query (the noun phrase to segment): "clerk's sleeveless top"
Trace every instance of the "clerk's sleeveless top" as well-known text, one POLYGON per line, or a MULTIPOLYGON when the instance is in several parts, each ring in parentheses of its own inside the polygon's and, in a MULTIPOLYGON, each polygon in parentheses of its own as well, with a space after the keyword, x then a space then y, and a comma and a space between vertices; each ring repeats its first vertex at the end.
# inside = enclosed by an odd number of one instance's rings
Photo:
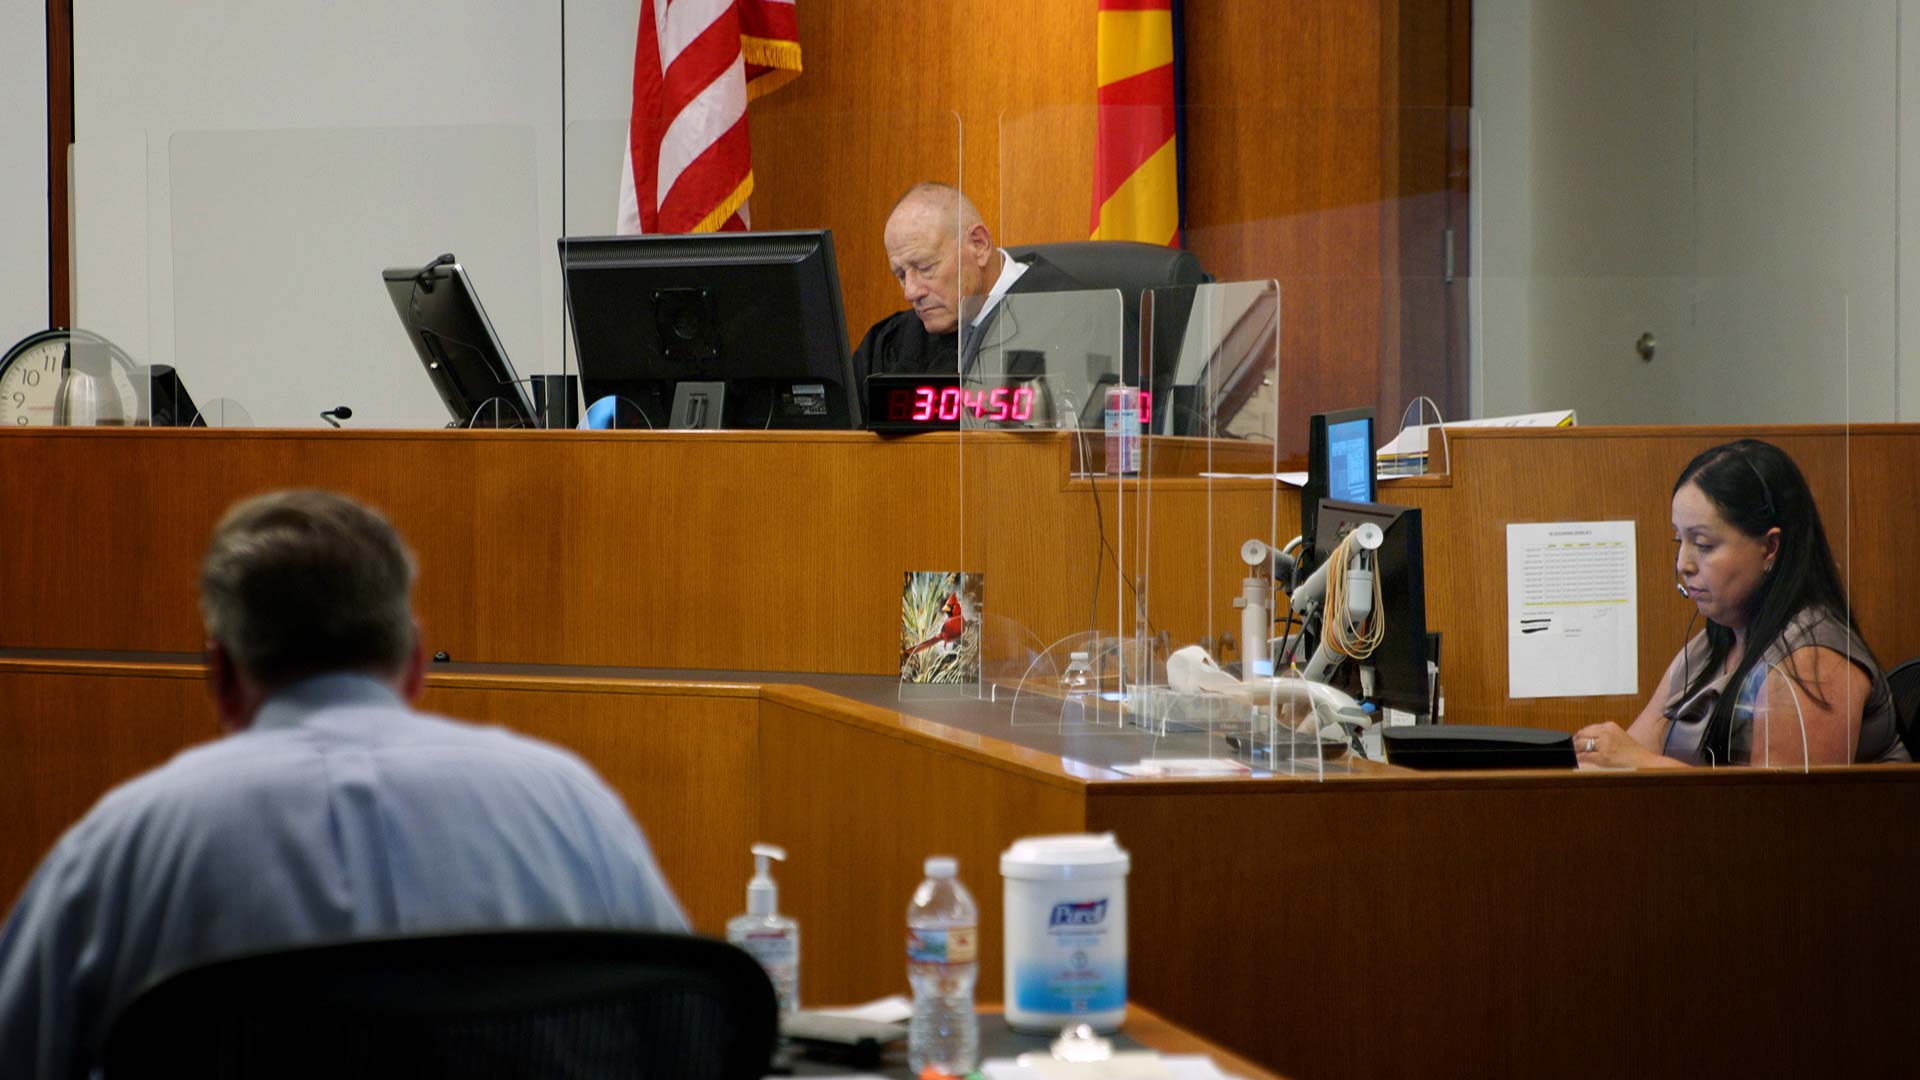
MULTIPOLYGON (((1809 647, 1824 647, 1845 656, 1870 678, 1870 688, 1863 711, 1854 763, 1905 762, 1911 760, 1897 730, 1897 714, 1886 679, 1860 637, 1843 621, 1810 609, 1800 612, 1745 676, 1733 715, 1726 764, 1751 764, 1755 708, 1768 673, 1795 651, 1809 647)), ((1709 661, 1710 646, 1704 631, 1687 643, 1685 660, 1672 677, 1664 713, 1670 721, 1663 754, 1691 765, 1715 764, 1704 745, 1709 719, 1730 675, 1724 672, 1691 697, 1687 694, 1689 677, 1701 671, 1709 661)), ((1775 717, 1772 722, 1797 723, 1797 716, 1775 717)), ((1781 678, 1787 678, 1787 667, 1780 668, 1781 678)), ((1806 692, 1796 685, 1793 689, 1804 697, 1806 692)))

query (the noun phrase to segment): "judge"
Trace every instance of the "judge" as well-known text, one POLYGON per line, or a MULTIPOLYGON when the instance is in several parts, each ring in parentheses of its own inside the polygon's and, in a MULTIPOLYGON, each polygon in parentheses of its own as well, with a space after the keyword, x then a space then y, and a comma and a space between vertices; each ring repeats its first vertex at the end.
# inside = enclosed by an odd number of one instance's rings
POLYGON ((958 373, 964 343, 969 354, 992 319, 1000 298, 1008 294, 1071 291, 1085 286, 1038 254, 1016 259, 997 247, 974 205, 956 188, 940 183, 920 183, 908 190, 893 208, 885 227, 884 244, 892 272, 911 308, 878 321, 867 333, 854 353, 855 371, 862 384, 870 373, 958 373))

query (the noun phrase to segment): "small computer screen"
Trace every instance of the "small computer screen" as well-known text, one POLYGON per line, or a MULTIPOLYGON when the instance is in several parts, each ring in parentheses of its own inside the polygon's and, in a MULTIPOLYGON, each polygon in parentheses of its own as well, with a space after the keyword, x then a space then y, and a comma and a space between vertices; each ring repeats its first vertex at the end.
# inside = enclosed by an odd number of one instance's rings
POLYGON ((1307 478, 1301 489, 1301 573, 1310 572, 1326 554, 1316 547, 1316 517, 1320 499, 1331 498, 1352 502, 1373 502, 1376 493, 1373 460, 1373 411, 1367 407, 1310 415, 1309 425, 1307 478))
POLYGON ((393 305, 425 371, 452 418, 449 427, 536 427, 532 403, 498 338, 465 268, 450 256, 418 268, 388 268, 382 276, 393 305))
POLYGON ((1375 501, 1376 490, 1372 433, 1373 421, 1370 415, 1327 424, 1328 498, 1366 504, 1375 501))

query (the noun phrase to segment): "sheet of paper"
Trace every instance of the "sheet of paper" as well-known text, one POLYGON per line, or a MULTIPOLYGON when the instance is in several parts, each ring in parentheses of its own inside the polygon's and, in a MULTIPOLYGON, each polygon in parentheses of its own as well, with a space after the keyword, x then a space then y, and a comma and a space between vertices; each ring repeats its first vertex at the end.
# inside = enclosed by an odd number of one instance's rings
POLYGON ((990 1080, 1226 1080, 1226 1075, 1207 1057, 1200 1055, 1161 1055, 1138 1051, 1116 1053, 1113 1058, 1098 1062, 1074 1063, 1054 1061, 1040 1055, 1028 1054, 1015 1061, 1004 1059, 989 1059, 981 1064, 981 1073, 990 1080))
POLYGON ((1215 758, 1162 758, 1145 760, 1131 764, 1120 764, 1113 766, 1115 771, 1131 776, 1185 777, 1225 776, 1250 774, 1251 768, 1247 765, 1231 759, 1215 758))
MULTIPOLYGON (((1306 485, 1310 474, 1303 471, 1293 472, 1267 473, 1259 474, 1212 472, 1203 472, 1198 475, 1202 478, 1213 479, 1248 479, 1274 481, 1298 488, 1306 485)), ((1383 471, 1379 471, 1376 475, 1378 480, 1387 480, 1398 479, 1400 474, 1383 471)))
MULTIPOLYGON (((1576 413, 1570 409, 1480 419, 1448 422, 1444 425, 1448 430, 1471 427, 1552 427, 1571 426, 1576 423, 1576 413)), ((1433 425, 1415 425, 1404 428, 1376 452, 1380 458, 1426 454, 1429 448, 1428 433, 1433 425)))
POLYGON ((1509 524, 1507 528, 1507 590, 1510 698, 1568 697, 1638 693, 1635 528, 1634 521, 1509 524))
POLYGON ((859 1005, 820 1008, 811 1010, 822 1014, 885 1023, 905 1022, 912 1017, 912 1001, 905 996, 896 994, 884 997, 859 1005))

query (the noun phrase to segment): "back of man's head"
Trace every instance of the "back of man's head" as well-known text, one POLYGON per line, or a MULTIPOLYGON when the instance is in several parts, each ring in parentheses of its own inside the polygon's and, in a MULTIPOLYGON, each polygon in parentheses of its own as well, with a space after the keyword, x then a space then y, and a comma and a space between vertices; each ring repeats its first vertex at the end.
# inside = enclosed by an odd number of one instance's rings
POLYGON ((357 672, 386 677, 405 670, 413 648, 414 624, 409 602, 416 564, 398 534, 380 514, 342 495, 316 490, 289 490, 252 497, 233 506, 215 529, 201 568, 201 607, 208 639, 221 648, 238 671, 262 687, 278 687, 305 677, 332 672, 357 672))

